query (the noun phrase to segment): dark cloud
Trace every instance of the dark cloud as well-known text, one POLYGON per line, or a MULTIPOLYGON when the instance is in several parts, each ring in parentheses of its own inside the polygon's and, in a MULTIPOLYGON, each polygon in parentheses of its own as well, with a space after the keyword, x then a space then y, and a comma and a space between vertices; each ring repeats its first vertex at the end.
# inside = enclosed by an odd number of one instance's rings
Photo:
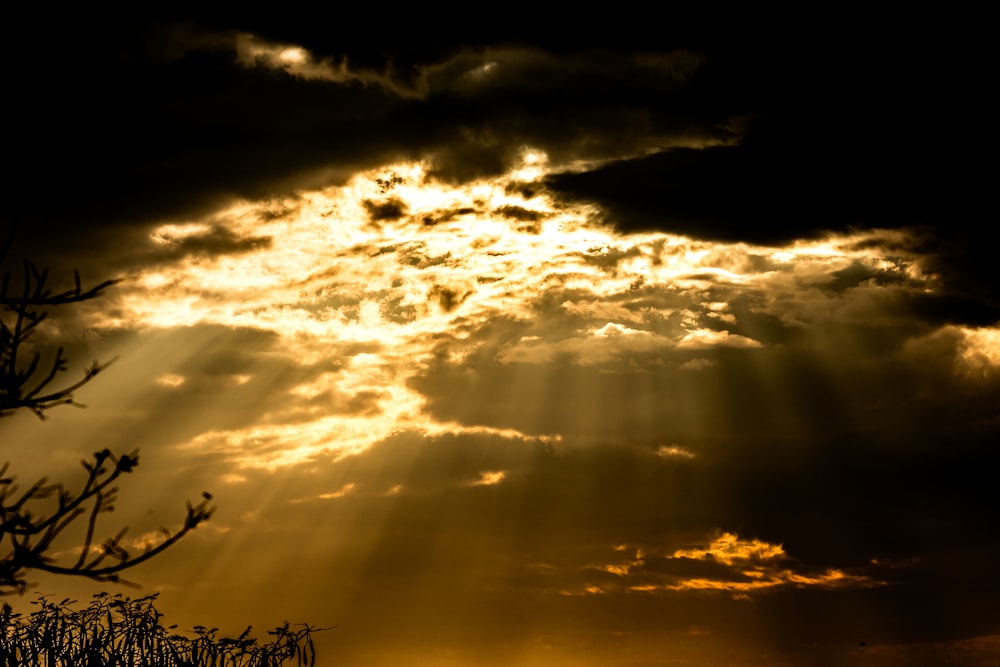
POLYGON ((363 203, 371 219, 376 222, 384 220, 397 220, 406 215, 406 207, 405 203, 398 199, 391 197, 381 201, 365 200, 363 203))
POLYGON ((469 296, 471 292, 458 290, 439 285, 435 285, 431 290, 428 295, 432 300, 436 301, 440 308, 446 312, 451 312, 469 296))
POLYGON ((184 256, 211 256, 227 254, 236 254, 266 248, 272 240, 267 237, 240 237, 228 229, 216 226, 208 229, 203 232, 177 237, 172 236, 169 232, 161 232, 153 237, 153 240, 160 243, 161 247, 153 250, 154 257, 150 261, 163 262, 172 262, 184 256))
MULTIPOLYGON (((18 34, 7 46, 5 60, 19 62, 7 84, 17 102, 8 108, 18 132, 7 154, 21 166, 7 181, 14 215, 29 224, 88 225, 192 215, 232 196, 257 197, 298 184, 328 182, 399 156, 435 155, 441 174, 496 173, 520 144, 535 143, 558 158, 611 157, 648 149, 649 140, 740 138, 739 119, 750 119, 748 137, 738 146, 664 155, 552 182, 562 192, 599 199, 618 212, 623 227, 686 228, 717 236, 749 238, 799 236, 827 226, 909 224, 962 208, 984 181, 971 171, 965 142, 953 130, 981 98, 976 58, 895 30, 892 48, 876 38, 877 29, 852 30, 848 42, 823 39, 816 33, 732 30, 679 17, 671 26, 647 25, 640 16, 571 20, 558 32, 513 18, 517 11, 455 32, 423 25, 419 39, 400 27, 315 26, 251 12, 222 17, 208 13, 176 22, 104 22, 100 17, 48 19, 43 45, 35 33, 18 34), (344 63, 357 76, 337 83, 237 62, 236 41, 240 35, 257 35, 262 43, 303 47, 319 62, 344 63), (427 86, 422 99, 404 100, 386 80, 414 90, 427 86)), ((415 10, 396 7, 389 14, 408 16, 415 10)))
POLYGON ((776 41, 771 48, 755 49, 742 42, 712 53, 708 63, 694 78, 689 97, 701 112, 728 110, 727 126, 738 133, 732 144, 697 148, 673 148, 651 155, 618 160, 592 170, 553 175, 546 180, 553 192, 602 204, 609 222, 624 231, 659 230, 715 240, 779 243, 857 228, 925 226, 941 246, 935 251, 951 283, 997 306, 988 289, 990 253, 974 242, 981 211, 990 208, 977 145, 955 133, 973 109, 982 107, 980 79, 982 62, 977 56, 903 39, 893 45, 861 39, 848 48, 820 40, 813 44, 776 41))
POLYGON ((458 54, 428 69, 427 85, 430 92, 455 97, 483 97, 494 102, 508 102, 512 96, 533 98, 549 106, 557 98, 562 98, 564 104, 595 97, 605 98, 652 90, 667 90, 683 87, 705 58, 697 53, 682 51, 663 53, 619 53, 594 49, 571 54, 554 54, 540 49, 512 48, 487 48, 458 54))
POLYGON ((529 209, 524 207, 512 205, 505 205, 494 210, 495 214, 516 220, 530 222, 535 222, 547 216, 544 212, 529 209))
MULTIPOLYGON (((884 145, 883 126, 858 128, 834 109, 830 117, 798 119, 787 118, 759 120, 739 145, 668 150, 651 156, 617 162, 592 171, 549 177, 548 184, 557 192, 596 201, 607 207, 610 221, 623 230, 659 230, 711 239, 774 244, 857 227, 893 227, 921 224, 966 224, 953 218, 970 214, 969 198, 981 199, 982 193, 967 192, 967 174, 956 166, 957 158, 930 151, 912 136, 913 146, 884 145)), ((916 130, 900 130, 904 135, 916 130)))
POLYGON ((138 21, 119 29, 93 22, 52 24, 45 48, 38 49, 25 35, 9 44, 8 58, 23 62, 7 85, 19 102, 11 107, 11 124, 19 129, 7 155, 21 166, 7 179, 11 217, 28 228, 57 226, 70 238, 84 237, 92 227, 194 216, 234 197, 260 197, 297 187, 333 183, 356 171, 403 157, 433 157, 438 172, 450 177, 499 173, 516 155, 522 144, 536 144, 561 156, 615 154, 636 149, 649 135, 703 133, 711 125, 696 119, 681 122, 652 109, 649 89, 683 87, 701 58, 695 52, 649 50, 621 52, 580 47, 567 53, 503 46, 491 52, 473 36, 450 35, 440 46, 413 51, 403 42, 382 42, 378 35, 329 37, 318 45, 308 30, 293 35, 269 20, 258 28, 235 17, 224 29, 211 21, 161 24, 138 21), (317 63, 343 64, 353 74, 342 80, 297 76, 293 70, 241 64, 237 41, 245 34, 259 35, 261 43, 310 48, 317 63), (462 88, 485 66, 489 85, 462 88), (394 86, 424 86, 412 100, 394 86))

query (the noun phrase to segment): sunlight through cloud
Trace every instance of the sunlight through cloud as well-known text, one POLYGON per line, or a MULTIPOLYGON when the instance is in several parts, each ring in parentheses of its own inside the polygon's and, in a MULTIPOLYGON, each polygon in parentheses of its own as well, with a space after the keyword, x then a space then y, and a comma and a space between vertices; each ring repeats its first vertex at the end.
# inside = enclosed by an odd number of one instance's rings
MULTIPOLYGON (((480 333, 497 321, 521 323, 518 335, 496 344, 495 361, 501 364, 540 364, 559 357, 596 368, 693 351, 765 349, 766 343, 744 328, 743 315, 729 303, 736 294, 753 294, 772 316, 795 323, 822 317, 838 294, 824 290, 840 272, 856 267, 897 278, 902 288, 927 289, 930 281, 914 271, 915 262, 879 260, 871 247, 897 241, 892 232, 830 238, 778 248, 707 242, 666 233, 621 234, 606 225, 592 205, 557 202, 540 189, 524 195, 519 184, 539 179, 553 168, 544 152, 523 146, 520 164, 504 176, 454 185, 434 179, 424 162, 403 162, 360 173, 346 183, 280 202, 240 202, 202 222, 160 225, 149 235, 152 247, 221 235, 228 239, 268 238, 268 244, 216 256, 179 251, 122 286, 121 310, 104 325, 156 329, 212 325, 272 332, 290 362, 305 367, 329 365, 287 389, 287 400, 271 405, 256 423, 237 429, 201 433, 186 445, 223 453, 237 466, 272 468, 300 464, 322 455, 337 458, 361 452, 393 434, 408 430, 430 434, 482 432, 520 440, 559 439, 560 434, 439 420, 428 415, 426 397, 413 387, 412 379, 441 355, 456 365, 484 350, 480 333), (558 295, 557 309, 544 316, 559 326, 542 327, 537 306, 551 294, 558 295), (357 406, 334 414, 327 399, 357 406), (810 302, 799 298, 804 284, 817 292, 810 302)), ((255 56, 298 62, 307 56, 293 48, 256 45, 255 56)), ((988 334, 968 335, 970 358, 989 360, 988 334)), ((712 358, 679 358, 676 365, 684 371, 712 368, 712 358)), ((864 285, 847 294, 865 308, 864 285)), ((250 375, 240 374, 232 382, 249 382, 250 375)))

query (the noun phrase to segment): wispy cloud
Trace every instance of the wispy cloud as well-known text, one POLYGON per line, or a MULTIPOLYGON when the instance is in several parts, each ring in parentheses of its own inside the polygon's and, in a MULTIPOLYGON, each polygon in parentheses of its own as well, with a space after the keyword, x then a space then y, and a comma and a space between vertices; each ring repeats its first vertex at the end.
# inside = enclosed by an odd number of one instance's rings
POLYGON ((834 568, 806 568, 788 555, 782 545, 755 539, 744 539, 733 533, 722 532, 704 545, 684 548, 658 553, 646 547, 630 550, 621 546, 615 548, 617 560, 592 567, 613 575, 614 579, 583 585, 583 593, 600 594, 628 591, 646 593, 664 593, 672 591, 714 591, 727 593, 738 599, 749 599, 751 595, 770 592, 783 588, 821 588, 826 589, 882 586, 886 583, 863 572, 849 572, 834 568))

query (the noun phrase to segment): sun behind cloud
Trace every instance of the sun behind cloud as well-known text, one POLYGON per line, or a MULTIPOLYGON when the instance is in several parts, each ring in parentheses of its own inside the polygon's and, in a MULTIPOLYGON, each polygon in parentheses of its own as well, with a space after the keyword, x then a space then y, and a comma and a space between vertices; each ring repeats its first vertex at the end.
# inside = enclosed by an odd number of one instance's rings
MULTIPOLYGON (((934 289, 933 277, 921 273, 917 260, 875 253, 879 242, 898 242, 900 232, 868 232, 775 248, 715 243, 662 233, 621 235, 602 222, 595 207, 558 201, 531 185, 555 167, 540 150, 524 148, 522 165, 505 176, 456 185, 435 180, 424 163, 398 163, 357 175, 345 184, 283 200, 239 203, 202 221, 164 224, 149 233, 149 252, 163 257, 124 286, 117 319, 94 325, 154 329, 211 325, 267 331, 278 337, 273 355, 318 369, 250 423, 238 429, 202 433, 187 446, 222 452, 240 466, 289 466, 325 454, 358 454, 393 433, 409 429, 433 433, 483 429, 517 438, 559 437, 560 433, 442 420, 427 411, 425 398, 411 380, 436 358, 456 363, 493 348, 495 364, 520 366, 564 361, 600 368, 667 364, 696 374, 712 368, 711 354, 734 350, 750 356, 772 347, 774 334, 752 323, 763 316, 798 327, 821 322, 831 307, 863 309, 868 298, 890 289, 905 295, 934 289), (207 255, 194 251, 200 238, 221 235, 237 239, 267 239, 266 243, 242 252, 207 255), (835 285, 847 271, 878 273, 888 285, 858 283, 846 292, 835 285), (323 413, 323 396, 369 397, 347 412, 323 413), (510 333, 495 339, 487 332, 499 322, 508 322, 510 333)), ((970 334, 966 340, 986 339, 987 334, 970 334)))

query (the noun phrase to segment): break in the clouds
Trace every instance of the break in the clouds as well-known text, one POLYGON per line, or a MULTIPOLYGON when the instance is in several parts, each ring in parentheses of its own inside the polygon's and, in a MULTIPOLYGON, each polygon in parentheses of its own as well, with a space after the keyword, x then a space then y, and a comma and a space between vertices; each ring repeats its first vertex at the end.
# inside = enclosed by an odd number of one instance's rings
MULTIPOLYGON (((213 225, 163 226, 152 231, 147 248, 135 252, 155 264, 122 286, 114 319, 92 325, 175 327, 201 323, 266 331, 282 340, 295 340, 296 365, 334 364, 265 413, 270 429, 279 429, 280 413, 300 414, 303 400, 330 395, 371 396, 354 418, 363 441, 374 442, 371 415, 381 415, 388 430, 425 420, 423 405, 437 401, 434 377, 454 365, 489 374, 516 375, 518 366, 563 361, 604 372, 642 372, 643 368, 695 370, 714 356, 738 354, 739 364, 769 363, 815 344, 817 338, 839 339, 858 327, 876 327, 885 336, 895 336, 899 364, 906 364, 901 345, 916 333, 931 335, 909 313, 916 303, 934 298, 935 276, 923 272, 921 256, 872 256, 877 243, 898 244, 901 232, 869 233, 862 252, 860 237, 849 236, 786 247, 722 246, 664 234, 623 236, 596 222, 592 208, 565 208, 544 196, 522 197, 506 179, 486 180, 456 187, 435 180, 422 165, 398 165, 359 176, 345 186, 305 195, 284 205, 288 213, 272 218, 273 204, 243 204, 215 216, 213 225), (225 242, 217 256, 202 254, 210 239, 248 239, 225 242), (505 212, 513 209, 535 213, 528 223, 505 212), (400 213, 387 217, 378 207, 390 200, 400 213), (382 174, 392 174, 394 184, 387 190, 382 174)), ((540 424, 524 433, 547 436, 550 430, 540 424)), ((234 438, 245 458, 253 451, 234 438)), ((445 423, 470 421, 455 414, 445 423)), ((337 448, 354 441, 343 434, 337 448)), ((490 427, 514 427, 494 419, 490 427)), ((259 432, 250 441, 268 442, 259 432)), ((973 346, 979 334, 964 336, 973 346)), ((289 422, 302 430, 298 416, 289 422)))

